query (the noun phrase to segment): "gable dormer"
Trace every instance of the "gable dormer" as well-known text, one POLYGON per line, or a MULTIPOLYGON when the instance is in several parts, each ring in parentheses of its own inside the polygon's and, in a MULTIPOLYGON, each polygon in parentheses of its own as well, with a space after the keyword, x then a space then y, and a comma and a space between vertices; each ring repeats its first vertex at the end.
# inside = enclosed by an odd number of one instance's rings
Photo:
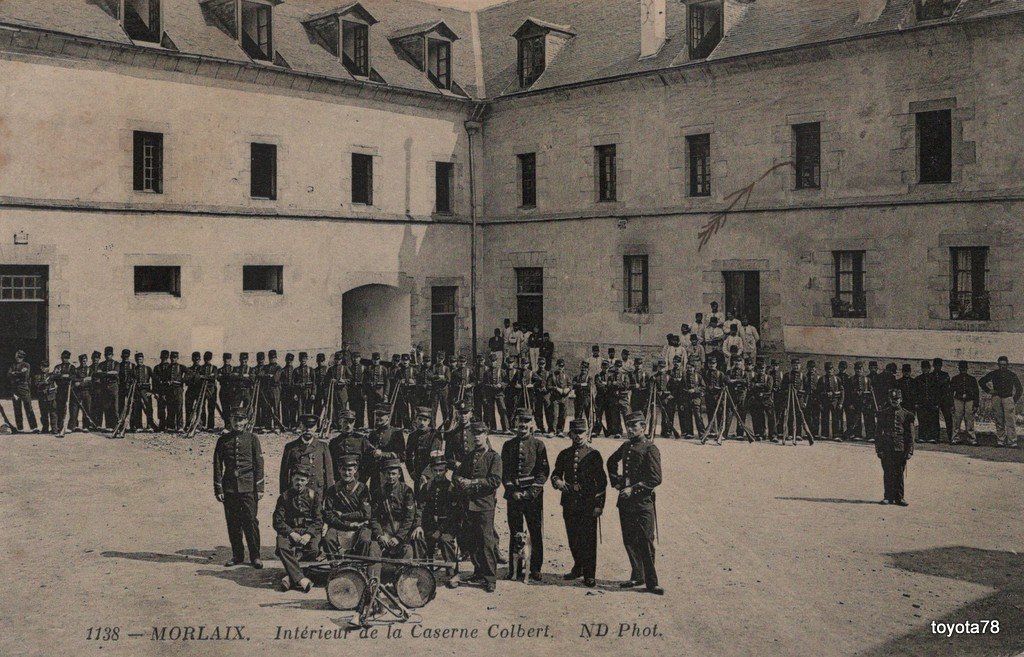
POLYGON ((452 90, 452 43, 460 38, 442 21, 434 21, 394 32, 390 37, 391 41, 400 52, 404 56, 415 66, 425 73, 432 83, 440 89, 452 90))
POLYGON ((518 61, 517 65, 519 85, 521 89, 526 89, 533 85, 568 40, 576 35, 570 26, 551 23, 529 17, 512 36, 518 40, 518 61))
POLYGON ((360 3, 351 3, 340 7, 311 15, 302 23, 322 46, 341 61, 351 75, 357 77, 369 77, 371 72, 369 31, 372 26, 378 22, 360 3))
POLYGON ((717 46, 721 40, 724 33, 725 8, 723 0, 688 2, 686 6, 687 12, 687 43, 690 60, 706 59, 717 46))
POLYGON ((120 21, 125 32, 133 41, 157 44, 161 43, 163 34, 162 27, 162 0, 121 0, 120 7, 120 21))
POLYGON ((206 15, 210 18, 227 34, 233 38, 253 61, 272 62, 280 61, 274 49, 273 9, 284 0, 201 0, 201 5, 206 15))

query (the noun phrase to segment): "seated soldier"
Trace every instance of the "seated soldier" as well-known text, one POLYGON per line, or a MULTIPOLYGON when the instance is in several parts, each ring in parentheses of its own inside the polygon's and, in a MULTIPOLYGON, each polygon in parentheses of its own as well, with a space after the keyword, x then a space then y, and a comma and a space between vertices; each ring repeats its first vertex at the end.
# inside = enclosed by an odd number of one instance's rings
POLYGON ((432 559, 436 549, 440 549, 442 560, 456 563, 455 573, 449 572, 455 582, 450 582, 449 587, 453 588, 458 585, 457 578, 458 551, 456 547, 456 537, 460 528, 461 497, 448 476, 448 460, 443 451, 436 451, 431 454, 430 461, 431 476, 425 479, 419 491, 418 498, 420 525, 413 530, 411 538, 415 541, 425 541, 425 551, 422 556, 432 559))
POLYGON ((315 490, 308 487, 310 476, 309 465, 301 464, 292 469, 290 487, 279 496, 273 517, 273 526, 277 533, 276 546, 276 554, 281 560, 287 574, 281 581, 281 587, 285 592, 295 587, 307 593, 312 587, 311 581, 305 577, 299 564, 300 560, 315 560, 319 554, 319 545, 323 524, 321 514, 321 499, 315 490))
MULTIPOLYGON (((372 496, 373 501, 371 525, 373 537, 381 548, 384 558, 409 559, 416 554, 423 553, 412 537, 413 529, 419 526, 418 511, 413 490, 401 480, 401 461, 396 458, 390 458, 381 462, 380 470, 381 482, 379 488, 372 496)), ((371 568, 371 576, 380 579, 380 567, 371 568)))
POLYGON ((357 480, 357 471, 360 458, 358 454, 346 454, 341 457, 338 482, 328 489, 325 497, 323 514, 327 529, 325 537, 326 551, 330 556, 337 556, 344 552, 348 552, 364 556, 380 556, 380 548, 372 539, 372 531, 370 525, 372 511, 369 490, 366 485, 357 480))

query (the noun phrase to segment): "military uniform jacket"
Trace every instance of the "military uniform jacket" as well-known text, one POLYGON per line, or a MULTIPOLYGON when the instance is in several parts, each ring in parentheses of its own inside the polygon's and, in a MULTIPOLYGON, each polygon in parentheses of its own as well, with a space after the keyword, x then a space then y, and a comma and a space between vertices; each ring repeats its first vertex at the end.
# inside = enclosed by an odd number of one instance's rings
POLYGON ((979 385, 977 379, 969 374, 958 374, 952 378, 951 383, 952 395, 955 400, 966 401, 973 401, 976 407, 980 400, 980 394, 979 385))
POLYGON ((166 391, 168 376, 168 370, 170 366, 170 362, 162 361, 153 367, 154 391, 159 394, 164 394, 166 391))
POLYGON ((294 391, 293 380, 295 368, 291 365, 285 365, 280 371, 278 377, 279 383, 286 392, 290 393, 294 391))
POLYGON ((544 443, 536 437, 530 435, 523 438, 515 437, 507 441, 502 448, 502 483, 505 489, 504 499, 512 500, 512 493, 517 491, 525 494, 524 500, 542 499, 543 489, 551 472, 544 443))
POLYGON ((660 451, 653 442, 645 440, 626 442, 609 457, 607 465, 610 481, 613 487, 620 490, 627 487, 632 487, 632 494, 628 497, 618 496, 617 505, 620 509, 634 509, 641 510, 653 508, 655 500, 655 488, 662 482, 662 473, 660 451))
POLYGON ((700 399, 704 393, 705 385, 703 377, 695 370, 691 372, 684 372, 678 384, 677 395, 680 399, 692 402, 700 399))
POLYGON ((445 477, 433 477, 420 488, 418 499, 420 520, 425 531, 431 531, 438 530, 442 532, 452 534, 456 533, 461 521, 461 495, 449 478, 445 477))
POLYGON ((374 538, 384 535, 392 536, 404 542, 408 542, 413 529, 420 526, 419 511, 412 488, 400 481, 392 485, 386 482, 381 485, 373 499, 371 526, 374 538))
POLYGON ((573 387, 575 394, 575 398, 578 400, 588 400, 591 398, 592 380, 589 374, 578 374, 573 380, 573 387))
POLYGON ((290 483, 291 474, 298 465, 305 465, 309 467, 311 473, 308 486, 315 489, 322 494, 328 488, 333 485, 335 480, 333 462, 328 446, 323 442, 315 438, 312 433, 305 433, 297 439, 286 444, 283 452, 279 477, 279 492, 287 489, 290 483), (309 442, 303 441, 307 436, 312 438, 309 442))
POLYGON ((118 387, 120 365, 117 361, 109 360, 104 360, 97 366, 96 373, 102 388, 108 392, 117 391, 118 387))
POLYGON ((443 392, 447 390, 451 377, 451 372, 449 368, 442 363, 438 363, 433 366, 429 372, 428 377, 431 387, 436 392, 443 392))
POLYGON ((351 379, 349 383, 349 389, 352 394, 359 398, 365 394, 367 369, 361 362, 357 362, 350 367, 351 379))
POLYGON ((261 386, 263 389, 272 388, 280 388, 282 384, 282 367, 276 363, 267 363, 261 367, 257 376, 262 381, 261 386))
POLYGON ((362 380, 367 390, 372 390, 378 395, 383 398, 388 398, 390 393, 390 380, 387 369, 382 364, 371 365, 366 368, 362 380))
POLYGON ((167 370, 167 378, 166 382, 169 387, 180 387, 184 384, 185 368, 181 363, 169 363, 167 370))
POLYGON ((783 393, 788 394, 789 389, 793 389, 798 395, 801 401, 804 401, 803 394, 805 377, 803 372, 797 372, 789 371, 783 375, 781 383, 783 393))
POLYGON ((493 510, 496 504, 496 492, 502 481, 502 460, 498 453, 489 447, 481 449, 475 449, 459 466, 455 474, 462 479, 468 480, 468 484, 455 486, 461 493, 465 510, 472 512, 479 512, 493 510))
POLYGON ((875 394, 875 398, 879 405, 886 403, 892 390, 897 387, 897 380, 895 376, 886 371, 881 371, 871 378, 871 384, 875 394))
POLYGON ((138 392, 152 392, 153 388, 153 372, 149 365, 135 366, 132 374, 132 378, 138 392))
POLYGON ((743 367, 733 367, 728 371, 727 378, 727 384, 733 399, 738 400, 745 396, 749 384, 748 373, 743 367))
POLYGON ((453 471, 456 465, 463 462, 475 449, 475 440, 467 425, 461 422, 452 429, 444 434, 446 456, 449 456, 449 466, 453 471))
POLYGON ((632 375, 626 371, 620 370, 610 370, 607 380, 608 386, 608 399, 614 399, 623 400, 627 398, 633 383, 632 375))
POLYGON ((471 397, 472 383, 472 372, 470 368, 464 366, 462 367, 455 367, 451 369, 451 394, 454 398, 461 399, 467 399, 471 397))
POLYGON ((118 364, 118 385, 126 391, 132 380, 132 374, 136 366, 133 362, 121 360, 118 364))
POLYGON ((433 429, 423 430, 417 429, 410 433, 405 449, 404 460, 413 480, 417 481, 423 476, 429 465, 431 452, 445 450, 444 432, 433 429))
POLYGON ((31 367, 28 362, 23 361, 19 363, 12 364, 8 372, 8 381, 12 390, 26 397, 30 395, 31 379, 31 367))
POLYGON ((716 368, 705 369, 704 377, 705 381, 705 385, 709 393, 717 393, 726 387, 727 383, 723 372, 716 368))
POLYGON ((901 407, 895 409, 887 403, 878 413, 878 436, 875 444, 876 452, 880 457, 886 454, 907 457, 912 456, 914 449, 915 437, 914 414, 901 407))
POLYGON ((819 379, 817 390, 817 394, 822 404, 828 405, 837 408, 841 408, 844 402, 845 392, 841 379, 836 374, 826 374, 819 379))
MULTIPOLYGON (((63 389, 67 389, 77 378, 77 368, 70 363, 61 362, 54 367, 52 373, 53 377, 63 389)), ((88 366, 85 367, 86 373, 88 375, 88 366)))
POLYGON ((505 390, 508 384, 508 379, 505 368, 499 367, 493 368, 488 367, 483 379, 483 383, 491 392, 497 398, 503 398, 505 394, 505 390))
POLYGON ((71 366, 70 371, 71 381, 76 389, 84 389, 91 392, 93 380, 93 367, 90 365, 81 365, 77 366, 71 366))
POLYGON ((566 484, 561 493, 561 506, 578 513, 591 514, 596 510, 604 507, 606 495, 607 479, 604 468, 604 462, 600 452, 585 444, 577 447, 573 445, 559 453, 551 477, 552 481, 558 479, 566 484))
POLYGON ((288 537, 291 533, 306 534, 313 536, 319 536, 322 530, 323 522, 321 509, 322 505, 321 495, 311 488, 307 488, 303 491, 299 492, 292 488, 288 488, 278 497, 273 517, 273 527, 279 536, 288 537))
POLYGON ((263 493, 265 485, 263 455, 259 439, 250 432, 231 431, 219 437, 214 452, 214 467, 213 478, 215 494, 230 493, 263 493))
POLYGON ((648 370, 644 369, 635 371, 631 376, 631 383, 634 394, 644 394, 650 389, 652 381, 652 373, 648 370))
POLYGON ((339 478, 341 458, 344 455, 356 455, 360 456, 359 471, 359 479, 364 482, 368 479, 373 462, 372 452, 373 448, 364 433, 356 432, 341 433, 331 440, 328 447, 331 459, 336 469, 335 474, 335 479, 339 478))
POLYGON ((369 488, 365 484, 356 480, 350 483, 346 484, 339 481, 329 488, 325 495, 323 517, 328 527, 341 531, 353 531, 369 525, 371 520, 372 512, 369 488))
POLYGON ((38 372, 32 375, 32 387, 37 399, 43 400, 54 401, 56 397, 57 385, 54 375, 49 372, 38 372))
POLYGON ((852 398, 848 401, 859 401, 868 404, 869 407, 873 407, 872 403, 873 395, 873 389, 870 378, 866 375, 854 375, 850 380, 849 388, 852 398))
POLYGON ((337 365, 332 366, 328 369, 324 385, 327 386, 333 381, 335 385, 335 391, 338 392, 338 386, 347 385, 352 379, 350 368, 342 363, 337 365))
POLYGON ((818 400, 816 392, 822 376, 815 371, 809 370, 805 375, 802 389, 803 399, 810 401, 817 405, 818 400))
POLYGON ((548 385, 549 381, 548 374, 542 370, 535 372, 531 372, 530 377, 531 386, 534 392, 533 398, 545 401, 550 397, 550 391, 548 385))
POLYGON ((292 374, 291 383, 298 393, 311 394, 315 388, 316 384, 315 377, 315 371, 307 365, 301 365, 294 369, 292 374))
POLYGON ((774 382, 771 376, 765 372, 755 373, 751 379, 750 394, 751 399, 755 398, 764 406, 769 407, 774 403, 773 394, 774 382))
POLYGON ((550 389, 551 398, 555 401, 560 401, 567 398, 572 390, 573 382, 570 376, 564 370, 560 371, 554 371, 549 374, 548 385, 550 389))
POLYGON ((902 408, 911 412, 915 412, 917 407, 918 389, 917 380, 909 376, 904 376, 897 379, 896 385, 901 391, 903 399, 902 408))

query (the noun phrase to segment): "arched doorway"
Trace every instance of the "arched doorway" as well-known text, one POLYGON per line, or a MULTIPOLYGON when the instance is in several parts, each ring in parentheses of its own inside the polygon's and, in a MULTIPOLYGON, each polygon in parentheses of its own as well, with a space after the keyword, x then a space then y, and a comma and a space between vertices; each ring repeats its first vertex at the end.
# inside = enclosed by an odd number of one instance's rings
POLYGON ((350 290, 343 295, 342 312, 342 331, 343 341, 348 344, 350 349, 361 352, 366 358, 373 352, 381 352, 382 358, 389 359, 393 353, 408 353, 411 347, 411 294, 389 285, 379 284, 369 284, 350 290))

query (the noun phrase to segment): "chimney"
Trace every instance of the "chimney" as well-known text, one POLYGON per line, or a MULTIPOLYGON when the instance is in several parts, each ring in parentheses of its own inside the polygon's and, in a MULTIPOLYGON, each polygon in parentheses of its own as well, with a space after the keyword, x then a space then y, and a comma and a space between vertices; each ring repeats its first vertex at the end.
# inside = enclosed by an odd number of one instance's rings
POLYGON ((650 57, 658 54, 666 41, 666 0, 640 0, 640 21, 641 43, 640 58, 650 57))

